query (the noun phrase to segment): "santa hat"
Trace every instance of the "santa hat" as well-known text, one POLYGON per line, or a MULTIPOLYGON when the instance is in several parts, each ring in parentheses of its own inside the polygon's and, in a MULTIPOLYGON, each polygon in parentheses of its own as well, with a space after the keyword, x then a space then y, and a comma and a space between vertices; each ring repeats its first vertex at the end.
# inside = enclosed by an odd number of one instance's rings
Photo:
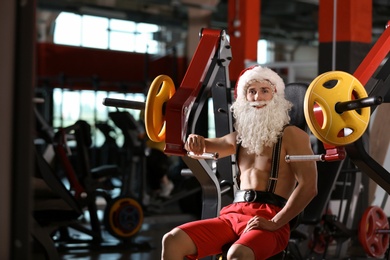
POLYGON ((264 67, 259 66, 261 65, 255 65, 245 69, 240 73, 239 78, 236 84, 235 89, 235 97, 236 99, 241 97, 246 98, 246 92, 247 88, 251 82, 256 81, 261 81, 266 80, 270 82, 275 86, 274 90, 276 94, 284 96, 284 91, 285 85, 281 77, 271 69, 264 67))

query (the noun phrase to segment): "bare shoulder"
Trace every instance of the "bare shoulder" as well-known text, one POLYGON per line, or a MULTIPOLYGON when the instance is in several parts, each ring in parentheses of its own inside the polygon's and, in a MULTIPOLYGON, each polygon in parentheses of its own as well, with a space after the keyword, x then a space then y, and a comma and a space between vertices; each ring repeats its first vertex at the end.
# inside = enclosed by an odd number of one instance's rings
POLYGON ((309 136, 308 133, 297 127, 293 125, 290 125, 286 127, 283 134, 283 137, 288 138, 286 139, 293 138, 294 140, 294 136, 296 138, 301 138, 309 140, 309 136))
POLYGON ((301 154, 312 153, 311 148, 310 137, 308 133, 299 128, 295 126, 291 125, 292 126, 287 126, 284 131, 283 138, 283 142, 287 150, 293 151, 297 154, 301 154))

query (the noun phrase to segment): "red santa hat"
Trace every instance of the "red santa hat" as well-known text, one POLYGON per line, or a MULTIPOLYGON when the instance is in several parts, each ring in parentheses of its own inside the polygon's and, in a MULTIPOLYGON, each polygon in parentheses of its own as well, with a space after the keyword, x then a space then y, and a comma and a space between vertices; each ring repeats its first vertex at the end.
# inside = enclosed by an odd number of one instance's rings
POLYGON ((251 82, 256 81, 260 82, 266 80, 270 82, 274 86, 274 90, 276 94, 284 96, 285 85, 281 77, 276 73, 272 70, 266 67, 262 67, 259 65, 255 65, 245 69, 240 73, 239 78, 236 84, 235 89, 235 97, 236 99, 241 97, 246 98, 246 92, 247 88, 251 82))

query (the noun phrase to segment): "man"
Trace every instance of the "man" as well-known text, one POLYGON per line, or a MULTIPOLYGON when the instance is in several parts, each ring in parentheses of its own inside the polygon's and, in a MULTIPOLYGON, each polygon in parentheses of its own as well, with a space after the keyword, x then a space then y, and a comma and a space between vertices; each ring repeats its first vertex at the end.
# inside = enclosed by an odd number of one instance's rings
POLYGON ((234 202, 221 210, 219 217, 191 222, 180 226, 165 234, 163 238, 162 260, 182 260, 185 256, 190 259, 196 259, 220 253, 223 245, 231 243, 227 255, 228 259, 265 259, 282 251, 287 245, 290 233, 289 222, 301 212, 317 193, 317 174, 315 162, 306 162, 286 163, 284 159, 286 155, 308 155, 313 154, 308 134, 295 126, 288 125, 290 119, 288 115, 291 104, 284 97, 284 84, 282 79, 270 69, 259 66, 253 66, 242 72, 236 85, 236 102, 231 106, 235 120, 235 132, 219 138, 207 138, 197 135, 191 134, 186 141, 185 149, 196 154, 209 153, 218 153, 221 158, 236 153, 240 175, 238 181, 240 189, 236 192, 234 202), (274 147, 280 147, 280 154, 278 158, 273 158, 274 147), (283 137, 281 142, 277 145, 279 136, 283 137))

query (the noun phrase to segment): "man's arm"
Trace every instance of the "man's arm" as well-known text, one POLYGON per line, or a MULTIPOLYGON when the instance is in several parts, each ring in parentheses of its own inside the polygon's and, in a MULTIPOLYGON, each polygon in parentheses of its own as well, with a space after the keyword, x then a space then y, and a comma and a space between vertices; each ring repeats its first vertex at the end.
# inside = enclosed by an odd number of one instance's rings
MULTIPOLYGON (((276 223, 278 228, 287 223, 301 212, 317 194, 317 173, 316 162, 298 162, 290 163, 289 165, 293 174, 294 174, 298 184, 297 186, 289 198, 285 207, 271 220, 276 223)), ((289 127, 285 129, 285 134, 283 138, 287 154, 298 155, 312 155, 313 153, 311 146, 309 135, 307 133, 296 127, 289 127)))
MULTIPOLYGON (((295 217, 304 210, 304 209, 317 194, 317 171, 315 162, 297 162, 288 164, 292 175, 293 173, 298 184, 288 199, 288 200, 284 208, 280 211, 270 220, 257 216, 251 219, 244 232, 246 232, 254 228, 257 228, 272 231, 276 230, 288 223, 295 217)), ((310 139, 306 132, 294 126, 285 128, 283 139, 283 144, 287 153, 293 155, 312 155, 313 153, 311 146, 310 139)))
POLYGON ((220 158, 225 157, 231 155, 235 153, 236 145, 236 133, 234 132, 218 138, 205 138, 202 136, 194 134, 190 134, 188 137, 184 148, 188 151, 190 151, 197 155, 200 155, 206 152, 209 153, 218 153, 220 158))

